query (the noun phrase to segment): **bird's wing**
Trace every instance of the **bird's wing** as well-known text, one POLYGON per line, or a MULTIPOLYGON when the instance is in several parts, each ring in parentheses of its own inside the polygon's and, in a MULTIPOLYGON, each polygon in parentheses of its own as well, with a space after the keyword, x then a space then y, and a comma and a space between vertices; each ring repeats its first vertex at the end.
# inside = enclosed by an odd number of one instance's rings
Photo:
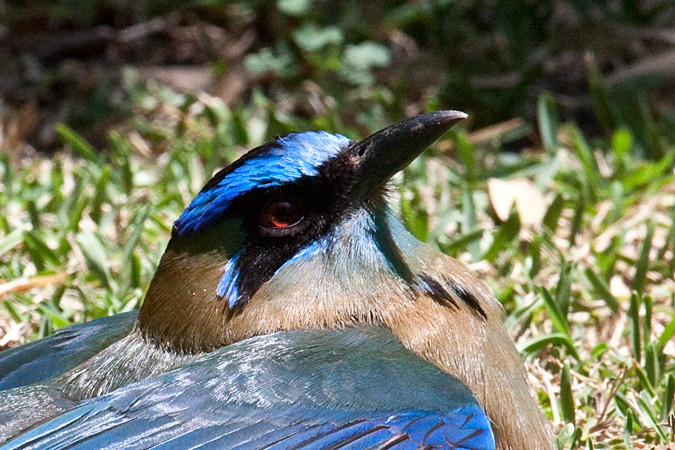
POLYGON ((76 408, 23 434, 2 446, 0 450, 21 449, 245 449, 441 449, 494 449, 494 440, 488 420, 468 388, 460 381, 404 349, 387 329, 372 328, 335 331, 290 331, 252 338, 219 350, 181 368, 117 390, 107 395, 86 401, 76 408))
POLYGON ((25 345, 0 352, 0 391, 50 380, 85 361, 125 335, 130 331, 137 318, 137 311, 133 311, 99 319, 83 324, 63 328, 58 330, 51 336, 25 345))

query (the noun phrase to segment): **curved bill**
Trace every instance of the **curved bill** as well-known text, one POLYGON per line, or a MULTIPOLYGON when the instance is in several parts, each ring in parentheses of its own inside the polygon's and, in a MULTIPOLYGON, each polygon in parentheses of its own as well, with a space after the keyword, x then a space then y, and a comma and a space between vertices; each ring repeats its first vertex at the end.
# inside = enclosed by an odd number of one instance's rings
POLYGON ((356 167, 355 182, 350 193, 357 199, 366 199, 396 173, 408 165, 430 145, 454 125, 469 116, 462 112, 449 110, 429 113, 417 116, 389 126, 350 146, 349 151, 356 167))

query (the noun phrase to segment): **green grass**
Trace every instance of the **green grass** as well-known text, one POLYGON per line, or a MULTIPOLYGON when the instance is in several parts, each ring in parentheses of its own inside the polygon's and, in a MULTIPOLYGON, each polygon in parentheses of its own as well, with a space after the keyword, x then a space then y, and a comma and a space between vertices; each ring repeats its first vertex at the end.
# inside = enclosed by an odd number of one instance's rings
POLYGON ((395 179, 402 191, 390 199, 416 237, 469 264, 488 284, 506 308, 506 324, 522 352, 542 407, 557 429, 560 448, 673 448, 675 373, 675 179, 675 119, 671 70, 654 63, 673 50, 667 36, 675 16, 673 2, 535 2, 420 1, 354 2, 315 2, 304 0, 221 2, 210 1, 109 3, 101 0, 60 2, 41 1, 8 6, 5 25, 9 51, 0 54, 12 91, 2 98, 28 98, 26 105, 8 104, 0 97, 0 281, 0 349, 50 334, 55 328, 138 307, 170 235, 171 224, 214 171, 275 135, 295 130, 322 129, 356 138, 409 115, 451 106, 472 113, 467 129, 453 130, 395 179), (211 67, 216 87, 238 68, 247 67, 246 87, 226 104, 205 94, 181 94, 152 82, 144 84, 133 69, 115 70, 124 65, 174 66, 176 50, 184 51, 179 64, 211 67), (102 25, 113 34, 154 20, 168 20, 172 42, 152 33, 131 43, 118 40, 104 50, 74 47, 70 53, 44 53, 24 46, 38 33, 52 33, 56 43, 73 31, 90 32, 102 25), (62 146, 55 154, 28 156, 25 133, 41 134, 56 117, 66 123, 56 127, 62 146), (93 130, 108 129, 107 144, 94 147, 83 136, 102 142, 93 130), (110 77, 90 83, 105 60, 110 77), (517 155, 503 151, 524 144, 526 149, 517 155), (30 103, 44 108, 38 121, 30 103), (511 188, 516 194, 515 205, 504 193, 511 188), (498 128, 478 133, 474 129, 496 124, 498 128), (513 125, 503 122, 516 117, 526 119, 513 125), (505 183, 491 192, 497 178, 505 183))
MULTIPOLYGON (((664 142, 662 156, 642 161, 640 142, 627 128, 612 128, 608 139, 589 142, 574 124, 559 123, 553 98, 543 94, 538 103, 538 124, 543 146, 518 155, 497 151, 502 134, 489 144, 476 144, 476 135, 459 128, 450 133, 396 178, 402 189, 391 201, 415 236, 470 265, 489 284, 507 311, 506 323, 523 354, 543 410, 557 428, 559 448, 665 448, 673 439, 673 395, 675 391, 675 281, 675 180, 673 174, 674 142, 664 142), (525 178, 532 182, 521 200, 521 212, 529 212, 538 201, 543 213, 534 221, 514 209, 501 221, 495 212, 502 200, 488 196, 488 182, 492 177, 512 182, 525 178)), ((0 159, 0 276, 7 284, 0 284, 0 325, 6 333, 1 345, 14 345, 49 334, 58 327, 138 307, 170 234, 171 224, 216 169, 274 135, 293 130, 322 128, 359 138, 357 130, 344 127, 333 110, 307 120, 282 111, 262 93, 256 91, 246 107, 229 108, 213 96, 178 94, 168 88, 137 85, 133 89, 134 118, 110 134, 107 149, 99 152, 65 124, 56 127, 66 150, 47 158, 38 156, 15 162, 6 152, 0 159)), ((372 115, 373 126, 398 118, 372 115)))

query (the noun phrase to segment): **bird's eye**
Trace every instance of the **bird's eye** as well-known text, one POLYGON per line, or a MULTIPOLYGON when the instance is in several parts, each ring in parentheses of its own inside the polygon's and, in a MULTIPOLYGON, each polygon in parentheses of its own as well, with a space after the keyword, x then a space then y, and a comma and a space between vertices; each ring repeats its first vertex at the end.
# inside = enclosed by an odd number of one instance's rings
POLYGON ((273 228, 286 228, 291 227, 297 224, 302 220, 303 216, 300 203, 296 198, 286 197, 281 199, 275 200, 266 205, 263 211, 263 219, 267 225, 273 228))

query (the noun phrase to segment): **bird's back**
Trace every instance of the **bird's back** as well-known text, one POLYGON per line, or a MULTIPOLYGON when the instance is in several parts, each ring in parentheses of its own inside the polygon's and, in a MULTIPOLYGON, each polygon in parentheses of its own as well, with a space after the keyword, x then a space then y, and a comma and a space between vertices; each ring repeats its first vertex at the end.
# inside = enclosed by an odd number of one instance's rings
POLYGON ((368 327, 339 330, 294 330, 256 337, 220 349, 180 368, 81 403, 73 409, 10 440, 1 449, 89 449, 93 448, 142 449, 150 448, 173 449, 199 448, 240 449, 338 448, 457 449, 493 449, 494 443, 489 422, 473 395, 462 382, 406 350, 386 327, 368 327))
POLYGON ((79 365, 129 333, 136 321, 138 312, 134 311, 99 319, 86 323, 59 329, 51 336, 25 345, 0 352, 0 391, 50 380, 79 365))

